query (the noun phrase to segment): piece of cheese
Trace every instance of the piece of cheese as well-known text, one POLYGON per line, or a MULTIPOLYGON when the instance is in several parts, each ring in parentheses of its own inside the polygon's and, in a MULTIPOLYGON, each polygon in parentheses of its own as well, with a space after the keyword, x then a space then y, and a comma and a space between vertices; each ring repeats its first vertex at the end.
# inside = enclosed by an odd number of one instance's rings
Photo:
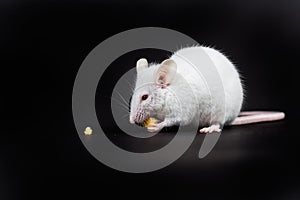
POLYGON ((145 127, 149 127, 153 126, 153 125, 158 123, 158 120, 154 118, 150 117, 148 118, 141 124, 145 127))
POLYGON ((92 131, 93 131, 90 127, 86 127, 86 130, 85 128, 84 134, 88 136, 91 135, 92 135, 92 131))

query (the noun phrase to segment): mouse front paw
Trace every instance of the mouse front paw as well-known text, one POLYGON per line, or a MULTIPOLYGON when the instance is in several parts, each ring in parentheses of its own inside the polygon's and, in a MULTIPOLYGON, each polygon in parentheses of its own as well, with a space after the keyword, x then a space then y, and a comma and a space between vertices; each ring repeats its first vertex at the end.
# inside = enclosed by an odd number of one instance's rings
POLYGON ((152 133, 157 132, 159 132, 163 127, 164 129, 164 125, 161 123, 157 123, 159 124, 152 124, 151 126, 147 127, 147 130, 152 133))

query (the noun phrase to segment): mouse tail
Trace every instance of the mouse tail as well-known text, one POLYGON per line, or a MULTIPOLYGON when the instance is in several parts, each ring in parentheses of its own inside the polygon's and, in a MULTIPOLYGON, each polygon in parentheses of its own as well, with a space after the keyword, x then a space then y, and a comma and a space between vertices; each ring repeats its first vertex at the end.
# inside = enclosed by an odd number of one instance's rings
POLYGON ((233 125, 239 125, 255 123, 264 122, 281 120, 285 118, 285 114, 283 112, 269 111, 247 111, 245 112, 241 112, 237 118, 230 124, 233 125))

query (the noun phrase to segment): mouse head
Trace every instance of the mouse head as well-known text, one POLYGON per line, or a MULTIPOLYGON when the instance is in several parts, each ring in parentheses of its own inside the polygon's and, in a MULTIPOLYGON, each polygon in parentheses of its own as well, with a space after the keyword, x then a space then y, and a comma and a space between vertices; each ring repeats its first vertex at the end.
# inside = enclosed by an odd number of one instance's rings
POLYGON ((141 123, 150 117, 160 115, 164 108, 165 98, 169 93, 168 88, 172 83, 176 75, 177 67, 176 63, 172 60, 168 59, 164 61, 160 64, 153 64, 149 66, 148 61, 144 58, 138 60, 136 64, 137 76, 135 89, 131 100, 130 111, 130 123, 141 123))

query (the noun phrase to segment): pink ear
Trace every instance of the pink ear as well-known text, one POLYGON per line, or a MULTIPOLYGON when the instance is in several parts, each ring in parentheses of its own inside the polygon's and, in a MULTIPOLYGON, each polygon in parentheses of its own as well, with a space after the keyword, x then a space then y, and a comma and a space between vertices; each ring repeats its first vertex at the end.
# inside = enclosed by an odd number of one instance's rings
POLYGON ((168 60, 163 61, 160 65, 157 72, 156 77, 156 83, 162 87, 162 88, 166 88, 169 84, 170 85, 175 76, 177 71, 177 67, 176 63, 172 60, 170 59, 166 59, 168 60))

